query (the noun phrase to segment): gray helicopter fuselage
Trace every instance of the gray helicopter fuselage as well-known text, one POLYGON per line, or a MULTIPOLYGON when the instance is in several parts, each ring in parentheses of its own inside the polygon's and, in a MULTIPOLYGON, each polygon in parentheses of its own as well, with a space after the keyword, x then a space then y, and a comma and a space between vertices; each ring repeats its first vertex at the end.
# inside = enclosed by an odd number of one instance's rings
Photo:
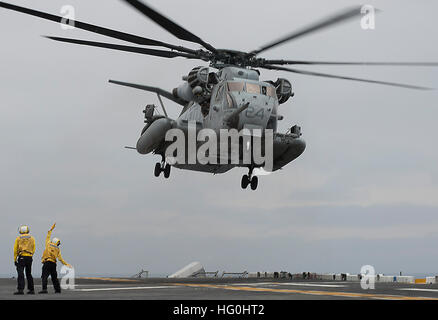
MULTIPOLYGON (((212 129, 217 133, 224 129, 235 129, 240 132, 244 129, 252 130, 257 129, 261 130, 272 129, 275 135, 277 131, 278 113, 279 104, 275 87, 272 83, 260 81, 258 71, 234 67, 225 67, 218 72, 218 83, 212 87, 208 113, 202 111, 202 106, 195 101, 191 101, 174 123, 172 127, 180 129, 187 135, 189 124, 195 125, 197 132, 203 129, 212 129), (231 119, 230 119, 236 112, 240 112, 231 119)), ((284 136, 275 136, 274 143, 274 158, 283 157, 284 165, 299 156, 304 151, 305 145, 304 141, 295 136, 285 143, 284 136)), ((247 167, 247 164, 200 164, 174 164, 176 168, 215 173, 223 173, 237 166, 247 167)), ((279 169, 278 164, 274 169, 279 169)), ((198 146, 203 144, 198 142, 198 146)), ((165 146, 170 145, 166 142, 165 146)))
MULTIPOLYGON (((199 132, 204 129, 213 130, 219 138, 221 130, 233 129, 243 135, 261 133, 265 132, 265 129, 271 129, 273 133, 273 171, 278 170, 301 155, 305 148, 305 143, 300 137, 300 132, 285 134, 277 133, 277 121, 283 117, 278 115, 279 99, 284 103, 285 96, 281 94, 279 82, 267 82, 259 80, 259 74, 256 70, 234 67, 223 67, 215 76, 215 83, 208 87, 208 81, 197 81, 194 76, 196 72, 206 79, 209 74, 207 68, 198 67, 192 70, 184 83, 174 90, 174 97, 186 102, 180 116, 175 120, 162 116, 155 116, 151 119, 143 130, 136 147, 137 151, 142 154, 154 153, 159 154, 165 159, 166 150, 175 141, 165 141, 165 137, 170 129, 178 129, 183 132, 185 161, 173 164, 174 167, 182 169, 214 173, 223 173, 235 167, 257 167, 257 165, 243 162, 243 158, 239 158, 239 163, 232 163, 229 157, 225 165, 221 154, 217 164, 200 163, 197 158, 195 163, 189 161, 189 156, 206 142, 196 140, 199 132), (190 141, 189 128, 193 128, 194 136, 196 141, 190 141), (205 87, 203 91, 196 88, 199 83, 205 87), (195 144, 196 149, 189 150, 190 143, 195 144)), ((158 92, 156 88, 144 87, 145 90, 158 92)), ((291 94, 289 83, 286 98, 291 94)))

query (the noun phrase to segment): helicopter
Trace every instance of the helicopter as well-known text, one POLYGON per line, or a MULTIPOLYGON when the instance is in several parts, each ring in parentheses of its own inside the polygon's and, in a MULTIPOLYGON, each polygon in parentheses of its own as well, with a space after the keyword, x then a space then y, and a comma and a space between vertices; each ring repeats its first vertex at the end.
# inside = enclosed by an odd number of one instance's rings
MULTIPOLYGON (((156 93, 164 114, 156 114, 157 106, 148 103, 143 112, 145 124, 135 147, 125 147, 132 149, 143 155, 152 153, 161 156, 161 161, 156 163, 153 174, 158 178, 162 173, 166 179, 170 177, 171 167, 216 174, 222 174, 236 167, 245 167, 249 171, 241 178, 241 188, 256 190, 258 186, 258 176, 254 173, 256 169, 263 169, 267 163, 256 162, 251 154, 249 161, 243 161, 243 150, 251 150, 256 137, 265 137, 265 143, 261 147, 266 155, 268 147, 266 141, 270 141, 272 162, 269 172, 273 172, 281 169, 302 155, 306 148, 300 126, 294 125, 285 133, 277 132, 277 124, 285 118, 279 114, 279 106, 287 102, 294 97, 293 87, 290 81, 284 78, 273 80, 262 80, 260 69, 272 70, 312 76, 339 79, 421 90, 432 89, 414 85, 349 77, 285 67, 297 65, 398 66, 438 66, 436 62, 350 62, 267 59, 259 57, 261 53, 278 46, 347 21, 362 15, 361 6, 350 7, 302 28, 252 51, 244 52, 228 49, 219 49, 215 47, 139 0, 121 0, 159 25, 178 39, 200 45, 201 49, 193 49, 119 31, 3 2, 0 2, 0 7, 58 23, 67 24, 76 28, 131 43, 136 46, 49 36, 45 38, 60 42, 121 51, 170 59, 179 57, 194 60, 199 60, 209 65, 195 67, 182 77, 183 83, 170 92, 161 88, 115 80, 108 80, 112 84, 156 93), (191 129, 196 134, 205 129, 215 132, 222 130, 244 131, 250 138, 246 140, 240 136, 237 142, 239 148, 237 161, 231 161, 229 155, 225 155, 227 161, 205 163, 196 158, 194 162, 180 161, 176 162, 167 151, 174 141, 167 139, 167 134, 174 129, 180 130, 188 141, 191 129), (175 119, 170 119, 162 100, 162 96, 182 107, 179 117, 175 119), (146 48, 148 47, 162 47, 168 50, 146 48), (266 140, 268 130, 273 133, 266 140)), ((186 144, 183 151, 185 160, 203 145, 197 140, 191 152, 186 144)), ((213 152, 213 158, 218 156, 213 152)))

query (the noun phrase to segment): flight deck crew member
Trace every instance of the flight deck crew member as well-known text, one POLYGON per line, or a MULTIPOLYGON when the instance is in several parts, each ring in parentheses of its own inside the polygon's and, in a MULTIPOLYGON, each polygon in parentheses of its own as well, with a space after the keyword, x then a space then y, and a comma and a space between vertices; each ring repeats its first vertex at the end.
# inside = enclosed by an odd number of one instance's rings
POLYGON ((13 293, 16 295, 22 295, 25 287, 24 273, 25 271, 27 282, 28 290, 27 294, 34 294, 34 284, 32 275, 31 270, 33 258, 32 258, 35 252, 35 241, 34 237, 29 234, 29 227, 24 225, 19 228, 20 235, 16 238, 14 246, 14 263, 16 267, 18 275, 17 280, 18 283, 17 288, 17 292, 13 293))
POLYGON ((61 255, 61 252, 59 248, 60 240, 57 238, 50 239, 52 232, 56 225, 55 223, 48 232, 45 243, 45 249, 43 253, 42 260, 43 265, 42 270, 42 290, 38 293, 48 293, 47 288, 49 274, 51 277, 52 283, 54 287, 56 293, 61 293, 61 289, 59 281, 57 275, 57 258, 63 264, 71 268, 71 265, 64 261, 61 255))

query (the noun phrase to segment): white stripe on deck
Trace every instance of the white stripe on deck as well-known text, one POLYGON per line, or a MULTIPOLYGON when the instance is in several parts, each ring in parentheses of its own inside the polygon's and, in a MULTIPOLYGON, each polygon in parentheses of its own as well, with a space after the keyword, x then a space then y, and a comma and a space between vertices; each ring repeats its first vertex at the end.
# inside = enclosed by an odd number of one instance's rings
POLYGON ((396 290, 409 291, 421 291, 434 292, 438 292, 438 289, 434 289, 422 288, 401 288, 396 290))
POLYGON ((236 283, 231 285, 242 286, 252 286, 267 285, 282 286, 280 285, 300 286, 321 287, 345 287, 345 285, 330 284, 318 283, 305 283, 297 282, 299 283, 285 282, 262 282, 258 283, 236 283))
POLYGON ((300 286, 304 286, 319 287, 345 287, 345 285, 328 284, 312 283, 277 283, 280 285, 300 286))
MULTIPOLYGON (((231 285, 247 286, 251 286, 266 285, 275 285, 279 283, 273 282, 261 282, 257 283, 251 282, 253 283, 231 283, 231 285)), ((227 285, 229 284, 225 284, 223 285, 227 285)))
POLYGON ((83 289, 75 289, 74 291, 90 292, 95 291, 107 291, 126 290, 135 290, 154 289, 174 288, 179 288, 175 286, 151 286, 149 287, 119 287, 107 288, 103 288, 83 289))

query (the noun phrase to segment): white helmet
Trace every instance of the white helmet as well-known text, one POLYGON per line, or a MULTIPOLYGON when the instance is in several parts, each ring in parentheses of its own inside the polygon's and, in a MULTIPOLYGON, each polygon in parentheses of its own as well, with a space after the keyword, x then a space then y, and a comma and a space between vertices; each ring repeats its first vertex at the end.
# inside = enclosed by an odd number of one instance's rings
POLYGON ((52 239, 52 243, 56 245, 57 246, 59 246, 61 243, 60 239, 59 239, 55 237, 55 238, 52 239))
POLYGON ((18 230, 20 234, 26 234, 30 232, 28 231, 30 231, 28 226, 27 225, 23 225, 18 229, 20 230, 18 230))

